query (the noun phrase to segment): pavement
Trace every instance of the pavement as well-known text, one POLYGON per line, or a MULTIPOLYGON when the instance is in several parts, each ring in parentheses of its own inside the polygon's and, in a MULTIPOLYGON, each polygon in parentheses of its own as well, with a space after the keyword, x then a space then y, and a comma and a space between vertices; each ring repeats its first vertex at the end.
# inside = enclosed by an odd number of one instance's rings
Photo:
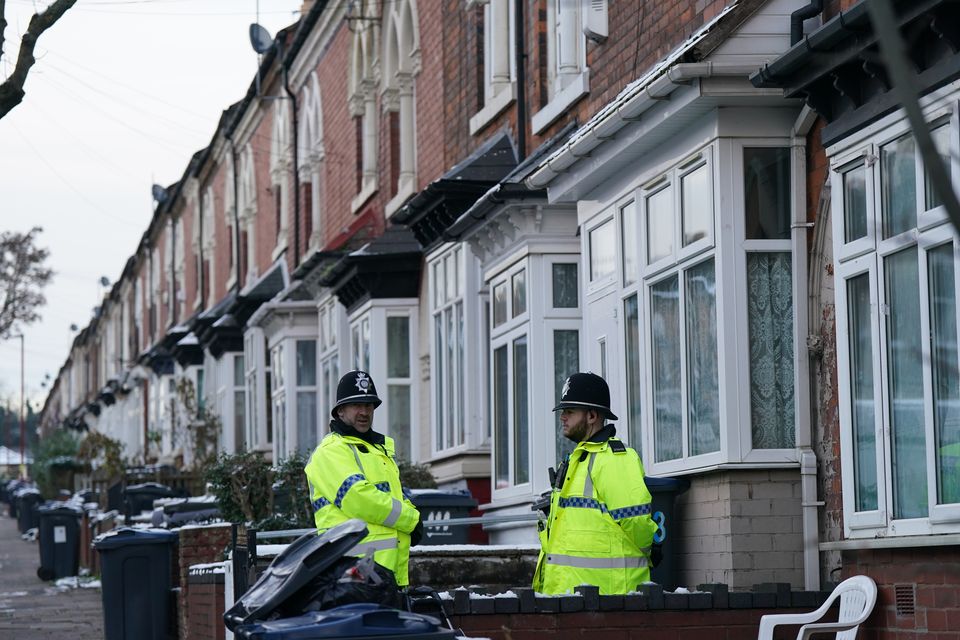
POLYGON ((103 613, 100 588, 71 588, 40 580, 36 573, 39 566, 39 550, 37 541, 22 541, 15 519, 7 517, 4 504, 0 509, 0 640, 103 640, 103 613))

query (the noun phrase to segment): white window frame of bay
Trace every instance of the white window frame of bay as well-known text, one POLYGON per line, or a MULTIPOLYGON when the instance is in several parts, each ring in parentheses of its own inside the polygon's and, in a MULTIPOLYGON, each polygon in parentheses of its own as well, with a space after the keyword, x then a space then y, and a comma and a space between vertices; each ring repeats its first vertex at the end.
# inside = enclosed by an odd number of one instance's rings
MULTIPOLYGON (((898 110, 829 148, 834 250, 836 258, 837 360, 839 387, 842 481, 845 536, 852 538, 960 533, 960 495, 941 472, 958 466, 941 453, 943 447, 960 445, 957 434, 949 439, 947 405, 960 399, 957 350, 960 309, 957 282, 960 261, 960 241, 936 196, 914 138, 913 161, 910 165, 911 128, 903 112, 898 110), (915 206, 904 218, 885 214, 888 199, 909 189, 888 190, 887 167, 904 179, 911 180, 915 190, 915 206), (895 372, 911 361, 920 363, 908 377, 919 396, 896 398, 907 389, 895 380, 895 372), (892 282, 896 257, 911 256, 909 284, 892 282), (953 287, 941 272, 950 295, 931 296, 937 268, 952 270, 953 287), (910 418, 902 409, 912 401, 922 410, 922 417, 902 434, 899 421, 910 418), (851 284, 859 278, 864 285, 861 314, 851 302, 851 284), (909 434, 923 437, 922 451, 904 449, 909 434), (899 145, 908 163, 891 164, 899 145), (874 409, 872 416, 854 411, 865 402, 874 409), (846 212, 855 207, 862 210, 854 222, 846 212), (909 348, 912 341, 915 357, 897 349, 909 348), (865 493, 863 487, 872 482, 875 490, 865 493), (894 230, 885 225, 899 222, 894 230), (862 332, 865 340, 854 340, 862 332)), ((956 82, 921 98, 921 106, 942 157, 953 159, 947 166, 955 193, 960 185, 959 88, 956 82)))
POLYGON ((489 441, 489 435, 485 427, 485 359, 483 334, 485 323, 483 302, 480 292, 480 265, 468 243, 447 243, 434 250, 427 258, 430 314, 429 326, 430 336, 431 453, 434 460, 481 447, 489 441))
POLYGON ((559 423, 549 411, 556 404, 563 381, 573 370, 556 371, 554 339, 558 331, 577 333, 576 360, 569 368, 578 369, 583 356, 581 329, 581 305, 579 292, 574 293, 574 299, 559 303, 554 294, 554 267, 572 265, 581 279, 577 253, 557 253, 561 245, 556 245, 547 253, 528 253, 526 249, 505 259, 485 274, 490 296, 490 329, 489 380, 493 498, 500 502, 529 495, 532 489, 547 486, 546 468, 556 467, 558 454, 563 448, 557 433, 559 423), (517 411, 524 409, 516 403, 517 350, 525 342, 526 350, 527 442, 527 468, 521 469, 517 459, 517 411), (498 430, 498 388, 495 377, 498 370, 498 352, 506 348, 506 422, 498 430), (502 285, 507 293, 502 321, 498 321, 496 292, 502 285), (523 308, 518 308, 514 302, 514 289, 519 277, 524 279, 523 308), (500 446, 498 436, 505 430, 508 436, 505 448, 500 446), (505 463, 506 477, 500 478, 501 463, 505 463), (536 363, 551 363, 548 372, 536 363), (507 460, 500 461, 505 451, 507 460))
POLYGON ((733 464, 798 464, 795 434, 806 391, 796 355, 799 331, 795 304, 781 317, 789 319, 789 358, 771 357, 792 383, 786 386, 794 399, 794 439, 772 449, 754 445, 750 346, 752 342, 748 266, 751 253, 789 253, 790 274, 789 293, 791 300, 805 299, 805 279, 791 276, 805 271, 805 256, 798 256, 793 221, 803 206, 803 146, 784 135, 748 138, 738 131, 739 137, 724 137, 689 146, 683 156, 674 152, 681 144, 660 156, 651 153, 651 166, 615 196, 580 205, 584 265, 585 318, 582 348, 590 366, 605 366, 615 412, 620 416, 618 434, 642 454, 647 471, 653 475, 685 474, 733 464), (713 262, 713 301, 716 379, 715 442, 702 452, 693 450, 690 433, 690 338, 685 304, 692 304, 685 278, 706 262, 713 262), (676 279, 678 351, 680 430, 679 455, 658 456, 655 422, 655 346, 664 342, 653 335, 658 324, 651 302, 656 289, 672 279, 676 279), (745 154, 757 149, 760 156, 775 148, 789 160, 780 216, 778 239, 754 239, 764 233, 747 231, 745 154), (592 234, 608 223, 614 228, 613 269, 603 269, 598 278, 592 268, 592 234), (685 226, 683 186, 687 178, 701 180, 689 187, 705 197, 701 204, 710 214, 700 219, 695 235, 685 226), (647 240, 670 237, 669 245, 651 256, 647 240), (665 213, 658 228, 650 200, 659 195, 665 213), (602 339, 606 362, 601 364, 594 353, 602 339), (720 216, 720 202, 737 215, 720 216))
POLYGON ((364 303, 349 314, 349 368, 342 367, 342 374, 353 369, 366 370, 372 378, 382 403, 375 414, 374 429, 394 438, 397 454, 410 462, 420 462, 422 458, 418 425, 419 389, 416 372, 418 347, 418 299, 373 299, 364 303), (400 409, 395 401, 402 396, 391 396, 391 393, 405 391, 408 399, 407 418, 407 433, 396 433, 390 422, 403 416, 396 414, 400 409), (391 332, 391 323, 406 320, 407 344, 394 342, 397 334, 391 332), (401 360, 393 361, 399 353, 401 360), (401 361, 405 354, 406 362, 401 361))

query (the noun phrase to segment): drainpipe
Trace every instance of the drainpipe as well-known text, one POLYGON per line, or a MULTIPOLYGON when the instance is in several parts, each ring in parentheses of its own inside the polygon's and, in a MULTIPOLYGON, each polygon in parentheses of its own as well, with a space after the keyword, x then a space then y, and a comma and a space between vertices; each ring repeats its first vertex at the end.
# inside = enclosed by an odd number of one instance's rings
POLYGON ((171 234, 170 234, 171 248, 170 253, 171 257, 170 266, 172 292, 170 308, 170 324, 172 325, 177 323, 176 313, 177 309, 177 300, 176 264, 176 221, 171 218, 171 234))
POLYGON ((823 0, 812 0, 809 4, 793 12, 790 17, 790 43, 791 47, 799 42, 803 36, 803 24, 804 20, 815 17, 823 12, 823 0))
POLYGON ((288 75, 289 64, 281 61, 284 88, 292 103, 292 159, 294 186, 294 250, 293 263, 294 267, 298 266, 300 257, 299 240, 300 190, 298 160, 298 134, 297 101, 295 94, 290 88, 288 75))
POLYGON ((203 223, 204 217, 202 192, 198 187, 198 244, 199 252, 198 279, 197 284, 201 298, 201 308, 206 310, 207 301, 205 293, 204 284, 206 277, 206 271, 204 267, 203 252, 204 254, 204 234, 203 223))
POLYGON ((526 157, 526 134, 527 120, 526 89, 525 70, 526 56, 524 46, 524 29, 523 0, 518 0, 514 3, 515 7, 515 49, 517 120, 517 136, 519 161, 523 161, 526 157))
MULTIPOLYGON (((814 420, 812 402, 796 402, 796 445, 799 453, 801 480, 801 513, 805 591, 815 591, 820 589, 820 576, 818 510, 824 503, 817 499, 817 459, 813 447, 812 425, 814 420)), ((793 219, 791 226, 794 278, 794 300, 811 302, 808 279, 807 230, 815 225, 806 221, 806 137, 817 116, 809 107, 804 106, 795 122, 791 135, 791 149, 792 161, 799 170, 793 172, 793 219)), ((810 312, 804 313, 794 312, 796 343, 796 394, 798 398, 809 399, 811 386, 810 373, 811 354, 807 341, 810 312)), ((823 224, 822 220, 816 220, 816 224, 823 224)))

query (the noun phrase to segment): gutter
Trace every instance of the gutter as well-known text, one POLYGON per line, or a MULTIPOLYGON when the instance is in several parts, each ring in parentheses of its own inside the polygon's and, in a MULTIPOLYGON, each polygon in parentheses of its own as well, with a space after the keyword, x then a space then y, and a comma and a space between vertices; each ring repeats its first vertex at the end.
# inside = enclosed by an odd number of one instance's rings
POLYGON ((747 77, 757 70, 758 64, 744 63, 717 63, 709 61, 693 63, 677 63, 646 82, 639 82, 603 109, 565 144, 542 163, 525 181, 529 189, 542 189, 556 178, 567 171, 579 160, 590 156, 591 152, 616 135, 621 130, 642 118, 643 114, 671 96, 682 85, 690 85, 696 80, 713 77, 747 77))

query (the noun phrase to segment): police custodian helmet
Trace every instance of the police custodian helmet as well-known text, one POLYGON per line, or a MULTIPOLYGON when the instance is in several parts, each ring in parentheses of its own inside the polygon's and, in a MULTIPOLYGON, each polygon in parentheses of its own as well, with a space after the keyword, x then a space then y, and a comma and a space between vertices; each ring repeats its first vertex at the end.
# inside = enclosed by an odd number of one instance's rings
POLYGON ((617 416, 610 411, 610 394, 608 384, 601 376, 588 372, 578 372, 568 377, 563 385, 560 402, 554 407, 553 412, 567 408, 580 409, 594 409, 599 411, 609 420, 618 420, 617 416))
POLYGON ((373 380, 366 371, 354 370, 345 374, 340 378, 337 388, 336 402, 331 409, 332 418, 337 418, 337 408, 347 404, 373 404, 376 409, 382 402, 378 395, 373 380))

